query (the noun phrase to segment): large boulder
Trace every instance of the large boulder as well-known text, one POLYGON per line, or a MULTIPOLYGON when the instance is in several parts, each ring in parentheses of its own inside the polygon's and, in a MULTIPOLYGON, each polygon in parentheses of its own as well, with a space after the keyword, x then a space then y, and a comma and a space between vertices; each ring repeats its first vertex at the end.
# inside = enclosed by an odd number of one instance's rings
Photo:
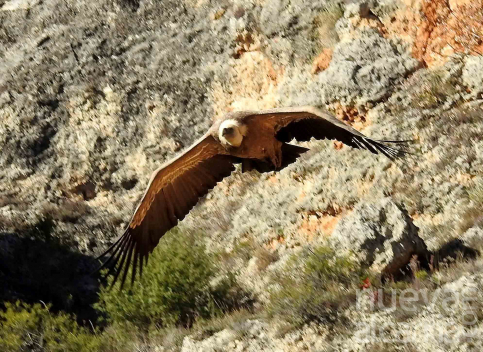
POLYGON ((403 272, 413 256, 416 254, 420 263, 427 263, 430 254, 425 243, 418 235, 418 228, 413 224, 412 220, 404 209, 390 198, 384 198, 376 203, 369 203, 361 202, 354 209, 352 213, 341 220, 336 227, 332 235, 331 242, 340 255, 353 255, 364 266, 369 267, 373 270, 381 273, 385 276, 398 276, 403 272))
POLYGON ((483 82, 483 56, 470 56, 465 59, 465 63, 462 72, 462 78, 463 82, 471 92, 475 97, 477 94, 482 92, 481 82, 483 82))
POLYGON ((479 226, 473 226, 461 235, 460 239, 465 246, 467 246, 476 250, 482 250, 483 248, 483 228, 479 226))

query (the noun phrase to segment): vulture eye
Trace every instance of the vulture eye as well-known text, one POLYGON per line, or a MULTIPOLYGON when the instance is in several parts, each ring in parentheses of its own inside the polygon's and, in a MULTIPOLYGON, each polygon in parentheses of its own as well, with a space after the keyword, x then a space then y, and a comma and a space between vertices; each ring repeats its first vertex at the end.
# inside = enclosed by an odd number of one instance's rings
POLYGON ((232 134, 233 132, 233 128, 231 127, 227 128, 225 128, 222 130, 222 134, 223 136, 232 134))

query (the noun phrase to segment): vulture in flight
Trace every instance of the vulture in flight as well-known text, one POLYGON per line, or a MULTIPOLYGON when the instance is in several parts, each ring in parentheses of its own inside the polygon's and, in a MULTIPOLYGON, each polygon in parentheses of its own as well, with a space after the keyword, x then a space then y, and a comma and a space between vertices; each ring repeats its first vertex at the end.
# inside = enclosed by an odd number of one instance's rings
POLYGON ((292 163, 308 149, 288 143, 294 139, 298 141, 308 141, 312 138, 336 140, 354 148, 366 149, 375 154, 381 153, 393 161, 401 157, 407 152, 403 149, 388 145, 405 141, 372 140, 334 117, 327 112, 311 107, 295 107, 257 111, 248 111, 232 112, 217 120, 207 132, 189 148, 154 171, 145 192, 132 217, 123 235, 98 258, 111 254, 99 269, 110 267, 109 274, 115 271, 113 285, 121 274, 121 289, 126 279, 129 268, 132 264, 131 282, 134 282, 137 271, 142 274, 143 265, 147 264, 148 258, 164 234, 182 220, 202 197, 219 182, 235 170, 235 164, 241 164, 242 172, 253 170, 261 172, 278 171, 292 163))

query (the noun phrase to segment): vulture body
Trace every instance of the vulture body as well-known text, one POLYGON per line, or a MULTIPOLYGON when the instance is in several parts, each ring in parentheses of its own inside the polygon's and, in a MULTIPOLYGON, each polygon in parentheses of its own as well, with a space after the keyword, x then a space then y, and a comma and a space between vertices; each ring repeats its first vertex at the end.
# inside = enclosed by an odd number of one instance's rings
POLYGON ((184 218, 199 200, 204 195, 225 177, 229 176, 235 168, 235 164, 241 163, 243 172, 255 169, 260 172, 277 171, 296 161, 298 157, 309 149, 287 143, 294 139, 298 141, 308 141, 312 138, 337 140, 354 148, 366 149, 375 154, 380 153, 394 161, 407 153, 402 149, 388 145, 404 141, 379 141, 370 139, 351 127, 340 121, 327 112, 311 107, 296 107, 275 109, 260 111, 245 111, 229 113, 214 123, 208 132, 180 155, 165 163, 153 173, 144 195, 136 209, 124 234, 98 258, 111 254, 101 267, 110 267, 109 273, 115 271, 114 283, 121 275, 121 288, 125 282, 129 268, 132 264, 131 282, 134 282, 137 272, 142 273, 143 266, 147 263, 149 255, 157 245, 162 236, 184 218))

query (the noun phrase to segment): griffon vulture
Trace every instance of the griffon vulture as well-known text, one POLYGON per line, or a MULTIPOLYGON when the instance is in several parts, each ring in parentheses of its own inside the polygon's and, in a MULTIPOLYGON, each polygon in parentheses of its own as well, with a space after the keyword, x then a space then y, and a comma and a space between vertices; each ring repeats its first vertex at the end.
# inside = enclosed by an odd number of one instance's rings
POLYGON ((202 197, 219 182, 235 170, 235 164, 241 163, 242 172, 255 169, 260 172, 277 171, 296 161, 298 157, 309 149, 287 143, 293 139, 300 141, 308 141, 312 138, 337 140, 354 148, 366 149, 375 154, 381 153, 393 161, 406 153, 403 149, 391 147, 388 143, 398 143, 399 141, 374 140, 366 137, 358 131, 325 112, 312 107, 298 107, 273 109, 262 111, 245 111, 229 113, 214 123, 208 132, 180 155, 165 163, 153 173, 144 195, 136 209, 124 234, 98 258, 111 254, 101 267, 110 267, 110 273, 115 270, 114 283, 122 272, 121 288, 125 282, 129 267, 132 263, 131 281, 134 282, 137 271, 142 274, 143 265, 147 264, 149 255, 156 246, 163 235, 185 217, 198 201, 202 197))

